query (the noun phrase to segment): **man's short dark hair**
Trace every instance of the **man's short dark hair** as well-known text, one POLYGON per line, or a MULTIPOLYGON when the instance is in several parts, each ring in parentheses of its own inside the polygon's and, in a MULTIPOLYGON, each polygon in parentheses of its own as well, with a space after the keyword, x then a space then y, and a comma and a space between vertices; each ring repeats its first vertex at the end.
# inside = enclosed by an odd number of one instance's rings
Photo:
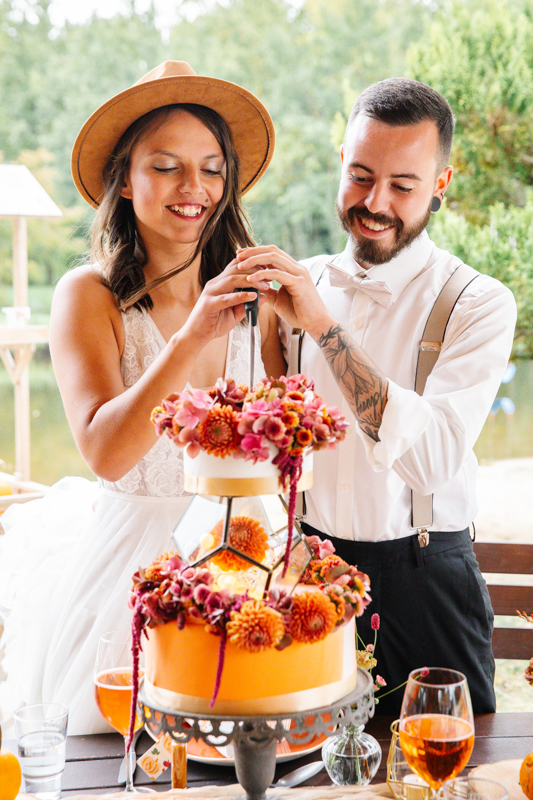
POLYGON ((363 91, 356 101, 351 111, 347 127, 347 132, 356 115, 363 114, 390 125, 406 125, 415 124, 428 120, 434 121, 438 129, 440 152, 437 162, 440 172, 449 162, 455 123, 455 119, 450 106, 445 98, 430 86, 415 80, 404 78, 389 78, 373 84, 363 91))

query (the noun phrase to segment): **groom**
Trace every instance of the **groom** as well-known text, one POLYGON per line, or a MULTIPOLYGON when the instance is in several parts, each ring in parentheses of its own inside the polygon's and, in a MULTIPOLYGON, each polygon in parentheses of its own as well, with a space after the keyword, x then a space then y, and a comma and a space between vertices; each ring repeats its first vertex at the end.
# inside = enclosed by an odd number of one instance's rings
MULTIPOLYGON (((422 396, 414 391, 418 354, 428 316, 441 290, 462 261, 434 245, 425 230, 432 214, 438 212, 454 172, 449 163, 455 117, 444 97, 425 84, 396 77, 375 84, 364 90, 351 111, 341 152, 341 172, 336 211, 349 240, 343 254, 315 257, 301 264, 274 246, 253 247, 238 254, 243 269, 258 268, 248 281, 276 280, 282 287, 266 291, 268 300, 283 320, 287 339, 293 329, 301 329, 299 370, 315 378, 319 394, 341 408, 354 423, 338 450, 322 451, 315 456, 314 486, 306 495, 306 531, 332 540, 339 555, 371 576, 372 605, 358 622, 358 630, 365 643, 373 642, 370 617, 377 612, 382 620, 376 648, 377 669, 391 690, 406 680, 410 670, 424 665, 455 668, 466 673, 476 714, 495 711, 494 662, 491 647, 493 614, 486 586, 473 553, 469 527, 477 512, 475 485, 477 464, 473 449, 500 384, 511 349, 517 309, 511 292, 495 279, 475 272, 453 308, 442 344, 427 341, 422 348, 441 349, 422 396), (428 500, 433 522, 421 528, 412 521, 412 492, 428 500)), ((383 697, 377 713, 399 714, 402 691, 383 697)))

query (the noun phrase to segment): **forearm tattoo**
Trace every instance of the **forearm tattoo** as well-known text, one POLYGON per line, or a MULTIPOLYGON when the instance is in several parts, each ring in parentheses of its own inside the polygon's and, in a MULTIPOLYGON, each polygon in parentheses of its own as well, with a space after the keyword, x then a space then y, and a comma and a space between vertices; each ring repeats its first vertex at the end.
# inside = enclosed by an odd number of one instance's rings
POLYGON ((323 352, 327 362, 346 399, 364 432, 376 441, 379 441, 379 431, 387 398, 387 381, 356 344, 350 338, 341 325, 335 325, 319 337, 317 343, 323 352))

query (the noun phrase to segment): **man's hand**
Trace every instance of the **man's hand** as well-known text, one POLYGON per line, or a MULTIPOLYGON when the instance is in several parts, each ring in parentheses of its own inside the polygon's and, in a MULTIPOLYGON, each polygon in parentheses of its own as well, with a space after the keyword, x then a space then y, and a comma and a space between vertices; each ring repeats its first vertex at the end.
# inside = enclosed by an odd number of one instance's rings
POLYGON ((282 285, 280 289, 262 289, 262 293, 279 316, 292 327, 304 329, 316 340, 335 323, 319 295, 307 269, 277 247, 270 245, 242 249, 237 254, 237 263, 240 270, 250 273, 247 280, 252 286, 265 281, 276 281, 282 285))
POLYGON ((237 253, 238 268, 249 272, 248 283, 259 286, 261 281, 278 281, 281 285, 281 289, 262 289, 263 293, 280 317, 295 328, 302 328, 312 336, 321 350, 342 392, 364 431, 374 440, 379 441, 379 430, 387 401, 388 381, 372 361, 330 314, 314 285, 308 270, 274 245, 243 249, 237 253))

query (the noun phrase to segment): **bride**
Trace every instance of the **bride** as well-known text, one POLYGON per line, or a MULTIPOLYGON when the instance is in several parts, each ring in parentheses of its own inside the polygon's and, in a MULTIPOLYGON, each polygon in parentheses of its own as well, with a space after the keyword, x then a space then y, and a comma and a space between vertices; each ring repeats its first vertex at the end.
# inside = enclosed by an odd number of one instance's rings
MULTIPOLYGON (((93 667, 99 637, 105 631, 129 626, 128 593, 135 570, 172 546, 171 533, 191 498, 183 492, 183 453, 166 437, 157 438, 149 415, 165 396, 186 386, 208 387, 221 375, 248 383, 248 335, 243 302, 256 297, 235 261, 236 249, 252 245, 239 197, 261 177, 272 156, 274 133, 268 112, 252 94, 232 83, 196 75, 185 62, 165 62, 95 111, 80 131, 72 153, 73 178, 82 196, 98 210, 92 230, 91 264, 69 271, 58 284, 53 300, 49 348, 67 416, 81 455, 98 478, 97 484, 77 478, 62 479, 42 500, 10 508, 1 521, 6 532, 0 579, 0 612, 3 616, 7 681, 1 686, 4 722, 19 705, 53 700, 69 706, 69 735, 109 730, 97 711, 92 694, 93 667)), ((261 296, 254 380, 266 375, 279 376, 285 372, 274 314, 261 296)))

